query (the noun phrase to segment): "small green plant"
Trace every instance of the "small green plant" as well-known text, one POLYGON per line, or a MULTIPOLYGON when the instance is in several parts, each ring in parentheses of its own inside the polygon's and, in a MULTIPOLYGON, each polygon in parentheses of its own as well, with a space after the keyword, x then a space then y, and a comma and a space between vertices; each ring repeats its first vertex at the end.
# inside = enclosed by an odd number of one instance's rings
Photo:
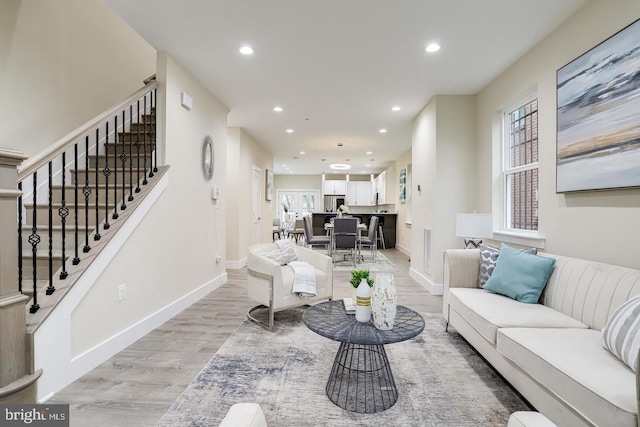
POLYGON ((369 278, 370 271, 367 269, 363 270, 351 270, 351 276, 350 282, 354 288, 357 288, 360 283, 361 283, 362 279, 366 279, 369 286, 372 287, 374 283, 374 279, 369 278))

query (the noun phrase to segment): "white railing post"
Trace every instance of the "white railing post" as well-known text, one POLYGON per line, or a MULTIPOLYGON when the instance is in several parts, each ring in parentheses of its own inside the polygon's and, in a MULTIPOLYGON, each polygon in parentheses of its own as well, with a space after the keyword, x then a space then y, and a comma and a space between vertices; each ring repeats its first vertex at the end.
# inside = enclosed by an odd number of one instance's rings
POLYGON ((17 221, 18 197, 22 194, 17 189, 17 168, 26 158, 23 153, 10 149, 0 147, 0 219, 0 289, 0 403, 36 403, 36 382, 41 373, 31 374, 32 355, 27 341, 26 326, 26 304, 29 298, 18 291, 18 246, 17 221))

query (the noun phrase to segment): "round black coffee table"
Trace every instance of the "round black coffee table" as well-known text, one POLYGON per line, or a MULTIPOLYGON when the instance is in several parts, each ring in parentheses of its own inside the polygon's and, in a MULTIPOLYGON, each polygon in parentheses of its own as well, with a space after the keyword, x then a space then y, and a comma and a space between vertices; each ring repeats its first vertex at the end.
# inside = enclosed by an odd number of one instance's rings
POLYGON ((403 306, 398 306, 395 323, 392 330, 378 330, 372 322, 362 323, 355 320, 355 315, 346 313, 342 300, 321 303, 308 308, 303 315, 303 321, 308 328, 322 336, 340 342, 340 346, 335 357, 334 362, 326 387, 326 393, 330 400, 341 408, 358 413, 372 413, 384 411, 394 405, 398 398, 398 392, 384 347, 384 345, 403 341, 413 338, 423 331, 425 324, 423 317, 416 312, 403 306))

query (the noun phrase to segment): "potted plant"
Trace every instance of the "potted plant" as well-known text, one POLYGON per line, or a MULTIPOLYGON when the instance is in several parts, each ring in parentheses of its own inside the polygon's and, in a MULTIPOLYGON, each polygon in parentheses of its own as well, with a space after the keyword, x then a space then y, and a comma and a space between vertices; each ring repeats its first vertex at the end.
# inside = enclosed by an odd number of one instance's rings
POLYGON ((357 270, 353 269, 355 270, 351 270, 351 277, 350 282, 353 287, 357 288, 363 279, 366 279, 367 283, 368 283, 369 287, 372 287, 374 283, 374 279, 369 278, 370 271, 367 269, 361 270, 357 270))

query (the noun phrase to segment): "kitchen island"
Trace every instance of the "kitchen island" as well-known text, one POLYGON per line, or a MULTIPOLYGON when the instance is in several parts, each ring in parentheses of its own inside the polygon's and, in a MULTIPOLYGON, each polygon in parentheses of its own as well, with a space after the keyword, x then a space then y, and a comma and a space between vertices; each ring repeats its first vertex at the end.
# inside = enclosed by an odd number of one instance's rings
MULTIPOLYGON (((352 215, 361 216, 364 223, 368 225, 372 215, 380 216, 384 218, 383 230, 383 234, 386 248, 395 248, 396 240, 397 213, 355 213, 352 215)), ((314 213, 312 217, 313 235, 325 234, 324 225, 326 215, 335 215, 335 213, 314 213)), ((382 248, 379 243, 379 248, 382 248)))

